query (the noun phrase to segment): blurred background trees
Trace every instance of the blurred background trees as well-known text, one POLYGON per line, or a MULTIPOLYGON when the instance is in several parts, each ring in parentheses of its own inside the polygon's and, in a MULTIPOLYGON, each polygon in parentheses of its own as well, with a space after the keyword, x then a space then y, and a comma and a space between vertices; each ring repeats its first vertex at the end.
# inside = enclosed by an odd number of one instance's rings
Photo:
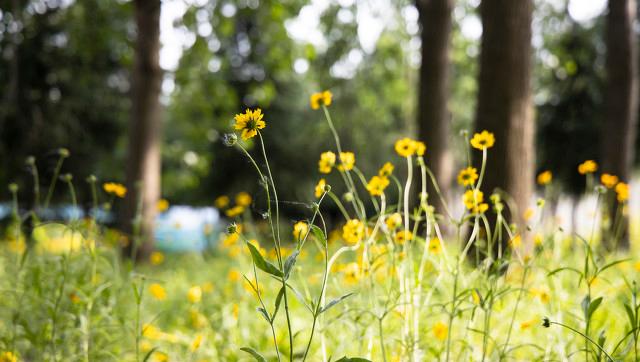
MULTIPOLYGON (((450 174, 467 161, 460 130, 489 129, 498 137, 491 166, 496 179, 489 187, 501 187, 523 201, 529 199, 534 170, 552 169, 558 187, 577 196, 585 185, 574 168, 585 159, 594 159, 626 179, 632 151, 624 153, 623 170, 604 157, 621 144, 614 142, 624 134, 624 150, 630 149, 637 125, 634 47, 638 39, 630 26, 636 1, 611 1, 612 8, 580 20, 570 11, 576 0, 537 0, 510 10, 511 2, 491 0, 325 0, 163 0, 163 31, 175 32, 178 44, 161 44, 179 50, 172 64, 163 64, 160 93, 161 124, 141 133, 129 125, 135 110, 134 48, 137 35, 135 2, 123 0, 9 0, 0 3, 0 184, 17 181, 29 187, 23 162, 28 155, 36 155, 44 180, 53 170, 58 147, 71 149, 71 157, 63 166, 80 180, 92 172, 101 180, 124 181, 127 160, 127 141, 150 135, 161 128, 161 195, 174 204, 211 205, 215 196, 246 190, 256 196, 255 211, 262 211, 256 179, 239 155, 221 145, 221 134, 230 130, 232 116, 248 107, 263 107, 268 125, 268 147, 284 200, 310 200, 317 177, 317 154, 331 148, 329 133, 320 114, 309 109, 308 96, 316 90, 329 89, 335 94, 332 113, 347 150, 356 151, 357 165, 370 175, 386 160, 395 160, 392 144, 399 135, 418 134, 427 142, 429 161, 446 189, 455 185, 450 174), (608 41, 618 33, 624 34, 625 42, 608 41), (618 17, 621 21, 606 21, 605 16, 618 17), (605 147, 604 137, 615 140, 605 147)), ((300 205, 287 204, 286 212, 304 210, 300 205)), ((142 82, 146 92, 157 88, 157 83, 142 82)), ((57 201, 65 201, 65 193, 59 193, 57 201)))

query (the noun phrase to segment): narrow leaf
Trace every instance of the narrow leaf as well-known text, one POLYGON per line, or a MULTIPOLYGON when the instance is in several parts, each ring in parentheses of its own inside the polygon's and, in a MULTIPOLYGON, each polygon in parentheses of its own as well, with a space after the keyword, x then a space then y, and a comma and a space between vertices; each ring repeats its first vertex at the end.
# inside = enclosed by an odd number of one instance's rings
POLYGON ((248 247, 252 257, 253 261, 258 268, 263 271, 267 273, 278 277, 282 277, 282 272, 275 266, 271 263, 265 260, 257 249, 252 243, 246 242, 247 247, 248 247))
POLYGON ((284 265, 284 275, 285 279, 288 279, 292 269, 296 262, 297 258, 299 254, 299 250, 295 250, 291 255, 286 258, 284 265))
POLYGON ((344 295, 338 298, 332 300, 324 306, 319 310, 318 315, 323 313, 340 302, 354 294, 353 292, 344 295))
POLYGON ((590 304, 587 313, 587 317, 590 319, 593 314, 597 309, 601 303, 603 298, 601 297, 594 299, 590 304))
POLYGON ((280 290, 276 298, 275 303, 275 307, 272 318, 271 322, 273 322, 279 310, 279 309, 285 289, 283 285, 280 290))
POLYGON ((241 350, 248 353, 252 355, 255 359, 256 360, 260 362, 267 362, 267 360, 258 352, 252 348, 250 347, 243 347, 239 349, 241 350))

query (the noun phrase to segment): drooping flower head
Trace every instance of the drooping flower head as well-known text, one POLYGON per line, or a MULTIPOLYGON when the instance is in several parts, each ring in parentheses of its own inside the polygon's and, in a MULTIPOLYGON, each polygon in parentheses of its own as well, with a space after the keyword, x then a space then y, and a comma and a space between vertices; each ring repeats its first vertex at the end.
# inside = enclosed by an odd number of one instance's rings
POLYGON ((547 170, 542 172, 537 176, 537 183, 542 186, 546 185, 550 183, 551 183, 553 176, 551 171, 547 170))
POLYGON ((596 162, 592 160, 586 160, 578 166, 578 172, 583 175, 596 172, 598 168, 598 166, 596 162))
POLYGON ((349 243, 354 244, 358 243, 364 236, 365 229, 364 224, 360 221, 356 219, 350 219, 343 227, 343 233, 342 235, 344 240, 349 243))
POLYGON ((320 157, 320 159, 318 163, 319 168, 319 172, 326 174, 330 173, 336 161, 336 155, 334 152, 328 151, 327 152, 323 152, 320 157))
POLYGON ((310 104, 312 109, 315 110, 319 109, 322 105, 326 106, 327 107, 331 105, 332 101, 332 94, 330 91, 326 90, 326 91, 315 93, 312 94, 310 98, 310 104))
POLYGON ((480 133, 475 133, 473 137, 470 141, 471 146, 479 150, 487 149, 493 147, 495 140, 494 134, 485 130, 480 133))
POLYGON ((319 198, 324 194, 325 190, 326 182, 324 178, 321 178, 315 187, 315 197, 318 198, 319 198))
POLYGON ((467 186, 473 186, 478 178, 478 176, 476 168, 472 167, 468 167, 461 170, 458 175, 457 180, 460 185, 467 186))
POLYGON ((259 107, 254 110, 246 109, 245 113, 236 114, 234 118, 236 123, 235 124, 235 129, 242 131, 241 134, 242 139, 245 140, 249 139, 257 135, 258 130, 266 127, 266 123, 263 119, 264 115, 259 107))
POLYGON ((372 196, 381 196, 383 193, 385 189, 389 184, 390 183, 387 177, 375 176, 373 176, 369 182, 366 187, 369 192, 372 196))

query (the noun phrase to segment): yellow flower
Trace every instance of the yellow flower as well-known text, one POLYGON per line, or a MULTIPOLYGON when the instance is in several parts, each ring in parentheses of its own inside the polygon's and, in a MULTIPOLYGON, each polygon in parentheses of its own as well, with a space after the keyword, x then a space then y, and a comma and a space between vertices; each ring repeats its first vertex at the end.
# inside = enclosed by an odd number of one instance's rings
POLYGON ((552 180, 553 177, 551 171, 547 170, 545 171, 540 173, 537 177, 537 182, 538 184, 543 186, 549 184, 552 180))
POLYGON ((481 303, 481 297, 479 293, 475 288, 471 293, 472 300, 475 305, 480 305, 481 303))
POLYGON ((617 176, 606 173, 601 174, 601 181, 602 183, 605 187, 610 189, 614 187, 618 182, 619 181, 617 176))
POLYGON ((472 213, 477 214, 481 214, 487 211, 489 207, 490 206, 486 203, 482 203, 475 206, 473 207, 472 212, 472 213))
POLYGON ((409 138, 406 137, 396 141, 394 146, 396 153, 402 157, 409 157, 413 155, 416 151, 416 142, 413 140, 409 138))
POLYGON ((325 191, 326 182, 324 178, 321 178, 315 187, 315 197, 318 198, 322 197, 325 191))
POLYGON ((236 270, 232 269, 233 270, 230 270, 227 277, 229 281, 233 282, 237 282, 241 277, 241 273, 236 270))
POLYGON ((210 293, 214 290, 214 286, 213 283, 209 282, 204 282, 201 287, 203 292, 206 293, 210 293))
POLYGON ((225 214, 229 217, 234 218, 232 217, 236 217, 240 215, 244 212, 245 208, 243 206, 237 205, 233 207, 227 210, 226 210, 225 214))
POLYGON ((152 362, 167 362, 169 361, 169 357, 166 353, 158 351, 155 351, 152 356, 150 360, 152 362))
POLYGON ((202 295, 202 290, 200 286, 193 286, 188 290, 187 295, 187 299, 192 303, 198 303, 201 301, 202 295))
POLYGON ((400 213, 393 213, 387 217, 385 221, 387 228, 391 231, 392 231, 399 227, 402 223, 402 217, 400 213))
POLYGON ((360 268, 358 264, 354 262, 346 265, 342 270, 345 276, 345 280, 348 284, 352 284, 356 283, 359 279, 360 275, 360 268))
POLYGON ((366 187, 372 196, 381 196, 383 193, 385 188, 389 185, 389 181, 387 177, 373 176, 369 182, 366 187))
POLYGON ((525 221, 529 221, 535 214, 535 209, 534 209, 530 207, 523 212, 523 217, 525 221))
POLYGON ((108 183, 104 183, 103 186, 104 191, 108 193, 116 196, 120 198, 124 198, 127 192, 127 188, 123 185, 119 183, 110 182, 108 183))
POLYGON ((473 167, 468 167, 461 170, 458 175, 457 180, 460 185, 467 186, 473 186, 478 178, 477 169, 473 167))
POLYGON ((439 254, 442 248, 441 241, 439 238, 435 237, 436 238, 432 238, 429 243, 429 249, 432 254, 439 254))
POLYGON ((168 200, 164 199, 161 199, 157 201, 156 207, 157 211, 161 213, 165 211, 169 208, 169 204, 168 200))
POLYGON ((158 328, 151 324, 144 324, 142 328, 142 335, 147 338, 154 340, 160 339, 161 338, 163 334, 158 328))
POLYGON ((319 109, 321 105, 327 106, 327 107, 331 105, 332 101, 332 93, 328 90, 326 91, 315 93, 313 93, 310 98, 310 104, 312 109, 315 110, 319 109))
POLYGON ((225 237, 222 241, 221 245, 224 247, 230 247, 236 244, 239 239, 239 234, 237 233, 233 233, 225 236, 225 237))
POLYGON ((161 285, 157 283, 154 283, 149 286, 149 291, 152 296, 157 300, 161 301, 166 299, 167 295, 166 291, 161 285))
POLYGON ((530 320, 525 321, 520 324, 520 328, 521 330, 525 330, 529 328, 534 325, 536 325, 539 323, 539 319, 535 318, 530 320))
POLYGON ((328 152, 324 152, 320 155, 320 159, 318 163, 319 168, 319 172, 326 174, 330 173, 336 161, 336 154, 330 151, 326 151, 328 152))
POLYGON ((378 173, 379 176, 382 177, 387 177, 391 175, 394 169, 394 165, 392 163, 388 162, 386 162, 380 169, 378 173))
POLYGON ((149 257, 149 260, 152 265, 158 265, 162 264, 165 258, 163 253, 158 251, 155 251, 151 253, 149 257))
POLYGON ((468 190, 464 193, 463 198, 463 202, 465 205, 467 209, 471 210, 480 205, 483 201, 483 193, 482 191, 473 189, 474 190, 468 190))
POLYGON ((198 334, 192 342, 190 346, 190 350, 193 352, 197 350, 200 346, 202 342, 203 338, 204 337, 200 334, 198 334))
POLYGON ((18 362, 18 360, 17 356, 13 352, 7 351, 0 354, 0 362, 18 362))
POLYGON ((543 244, 544 240, 544 238, 542 234, 538 233, 537 232, 534 236, 534 245, 539 246, 543 244))
POLYGON ((522 239, 519 233, 513 237, 513 238, 509 240, 509 246, 513 247, 511 248, 516 248, 520 247, 522 243, 522 239))
POLYGON ((242 130, 241 136, 243 140, 249 139, 257 135, 258 130, 266 127, 266 123, 263 119, 264 115, 259 107, 253 111, 247 108, 244 114, 236 114, 234 118, 236 123, 235 124, 235 130, 242 130))
POLYGON ((214 202, 214 206, 219 209, 221 209, 226 207, 229 205, 230 201, 229 197, 225 195, 223 195, 218 197, 217 197, 214 202))
POLYGON ((360 241, 364 237, 365 228, 362 222, 356 219, 350 219, 343 227, 343 235, 342 233, 343 238, 346 242, 354 244, 360 241))
MULTIPOLYGON (((73 292, 69 294, 70 301, 75 304, 77 304, 81 302, 81 298, 75 293, 73 292)), ((0 360, 0 362, 2 362, 2 360, 0 360)))
POLYGON ((307 223, 303 221, 298 221, 294 226, 293 230, 293 234, 294 238, 298 241, 302 240, 304 238, 308 231, 308 225, 307 223))
POLYGON ((341 152, 340 155, 340 165, 337 166, 338 170, 343 171, 347 171, 352 170, 355 164, 355 157, 354 153, 350 152, 341 152))
POLYGON ((434 335, 438 340, 443 341, 447 338, 448 330, 448 326, 442 322, 439 321, 434 325, 433 330, 434 335))
POLYGON ((473 137, 470 141, 471 146, 479 150, 487 149, 493 147, 495 140, 494 134, 485 130, 480 133, 475 133, 473 137))
POLYGON ((404 244, 407 240, 411 240, 413 238, 413 234, 409 231, 401 230, 396 233, 394 238, 396 243, 400 244, 404 244))
POLYGON ((419 156, 423 156, 426 151, 426 145, 423 143, 425 142, 417 141, 413 141, 415 142, 414 145, 416 153, 419 156))
POLYGON ((627 201, 629 198, 629 186, 628 184, 623 182, 619 182, 615 187, 615 191, 617 195, 617 200, 622 203, 623 202, 627 201))
POLYGON ((595 161, 591 160, 586 160, 578 166, 578 172, 583 175, 596 172, 598 168, 598 164, 595 161))
POLYGON ((241 192, 236 195, 235 199, 235 203, 240 206, 245 207, 251 205, 252 201, 252 197, 246 192, 241 192))

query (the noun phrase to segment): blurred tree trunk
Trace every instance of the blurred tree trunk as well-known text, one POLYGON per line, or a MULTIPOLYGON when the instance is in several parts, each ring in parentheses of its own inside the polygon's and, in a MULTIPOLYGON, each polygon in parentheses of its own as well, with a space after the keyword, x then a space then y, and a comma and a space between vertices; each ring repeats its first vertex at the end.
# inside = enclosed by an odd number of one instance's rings
POLYGON ((122 222, 125 229, 131 236, 130 243, 125 249, 126 256, 134 256, 138 259, 145 258, 153 248, 154 238, 154 221, 156 213, 156 205, 160 192, 160 173, 161 161, 160 148, 161 108, 159 100, 162 72, 159 65, 160 33, 159 23, 161 6, 161 0, 134 0, 135 19, 137 27, 137 37, 135 43, 135 56, 132 77, 132 113, 130 121, 127 167, 127 185, 128 191, 122 216, 122 222), (140 244, 134 247, 134 241, 140 244))
MULTIPOLYGON (((533 192, 534 168, 534 136, 535 130, 532 111, 531 88, 532 49, 531 45, 533 0, 482 0, 480 7, 483 29, 481 45, 478 97, 476 112, 476 132, 487 130, 495 134, 495 146, 488 150, 488 158, 482 187, 486 203, 495 190, 504 190, 514 202, 505 203, 509 208, 508 221, 518 223, 520 232, 524 231, 523 211, 529 206, 533 192)), ((481 164, 482 152, 474 151, 475 163, 478 168, 481 164)), ((487 215, 495 224, 495 217, 490 210, 487 215)))
MULTIPOLYGON (((638 66, 636 39, 633 28, 636 17, 636 0, 610 0, 608 4, 608 12, 606 24, 606 36, 607 52, 606 63, 607 77, 605 122, 603 132, 603 152, 602 171, 617 175, 621 181, 630 182, 637 126, 638 66)), ((629 248, 629 237, 628 233, 629 223, 626 214, 621 221, 622 230, 619 247, 629 248)), ((609 220, 614 221, 617 207, 615 198, 611 197, 607 204, 609 220)), ((605 242, 611 247, 617 243, 615 236, 610 234, 605 242)))
MULTIPOLYGON (((447 106, 449 95, 449 48, 452 26, 452 12, 454 5, 454 0, 416 0, 416 5, 419 12, 419 19, 421 27, 422 61, 420 72, 417 122, 418 122, 419 139, 425 142, 428 148, 425 157, 426 164, 433 172, 445 199, 451 184, 452 170, 452 158, 449 148, 450 126, 450 113, 447 106)), ((429 192, 429 201, 435 208, 437 212, 444 213, 441 199, 436 194, 432 187, 429 192)))

